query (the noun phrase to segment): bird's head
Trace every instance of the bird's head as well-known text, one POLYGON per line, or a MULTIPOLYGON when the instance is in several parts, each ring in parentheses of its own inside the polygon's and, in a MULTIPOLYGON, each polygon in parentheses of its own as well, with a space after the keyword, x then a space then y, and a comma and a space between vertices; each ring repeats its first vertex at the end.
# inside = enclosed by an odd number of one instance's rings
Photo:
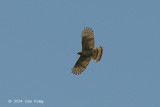
POLYGON ((79 52, 76 54, 81 55, 82 55, 82 52, 79 52))

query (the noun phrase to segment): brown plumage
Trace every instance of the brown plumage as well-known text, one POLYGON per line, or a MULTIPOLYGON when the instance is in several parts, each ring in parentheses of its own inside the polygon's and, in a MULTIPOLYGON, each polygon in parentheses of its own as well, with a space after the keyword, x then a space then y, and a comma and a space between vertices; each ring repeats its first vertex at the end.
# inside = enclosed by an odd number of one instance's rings
POLYGON ((73 74, 79 75, 80 74, 85 70, 91 59, 91 58, 95 61, 97 62, 100 61, 102 54, 103 50, 101 46, 98 47, 94 49, 94 34, 92 29, 88 27, 87 26, 85 30, 85 27, 84 30, 82 32, 82 52, 80 52, 76 53, 80 55, 80 56, 72 70, 73 74))

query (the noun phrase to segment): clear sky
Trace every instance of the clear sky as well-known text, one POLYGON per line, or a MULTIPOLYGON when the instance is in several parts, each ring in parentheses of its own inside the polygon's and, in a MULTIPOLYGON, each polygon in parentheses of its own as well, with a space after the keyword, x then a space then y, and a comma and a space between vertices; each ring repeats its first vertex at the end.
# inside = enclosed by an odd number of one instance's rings
POLYGON ((74 0, 1 0, 0 3, 0 106, 3 107, 160 107, 160 0, 74 0), (71 73, 72 68, 79 57, 76 53, 81 50, 81 33, 84 27, 90 27, 93 29, 95 36, 95 47, 102 45, 103 49, 103 55, 101 61, 97 63, 92 60, 86 70, 81 75, 76 76, 71 73), (8 99, 13 101, 17 99, 25 101, 25 99, 33 100, 35 99, 44 100, 44 104, 31 103, 29 104, 25 103, 17 104, 13 103, 8 103, 8 99))

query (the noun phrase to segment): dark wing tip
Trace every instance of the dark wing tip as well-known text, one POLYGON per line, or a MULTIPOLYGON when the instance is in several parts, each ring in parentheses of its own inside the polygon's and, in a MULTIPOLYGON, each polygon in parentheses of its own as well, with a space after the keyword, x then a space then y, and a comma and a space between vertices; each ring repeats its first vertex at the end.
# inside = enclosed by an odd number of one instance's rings
POLYGON ((85 69, 75 68, 73 68, 72 71, 73 74, 75 75, 79 74, 78 75, 82 73, 85 69))
POLYGON ((84 30, 82 32, 82 37, 83 35, 84 34, 89 34, 93 36, 94 36, 93 30, 89 27, 88 27, 84 28, 84 30))
POLYGON ((83 31, 86 31, 93 32, 92 28, 88 27, 87 27, 83 29, 85 30, 83 31))

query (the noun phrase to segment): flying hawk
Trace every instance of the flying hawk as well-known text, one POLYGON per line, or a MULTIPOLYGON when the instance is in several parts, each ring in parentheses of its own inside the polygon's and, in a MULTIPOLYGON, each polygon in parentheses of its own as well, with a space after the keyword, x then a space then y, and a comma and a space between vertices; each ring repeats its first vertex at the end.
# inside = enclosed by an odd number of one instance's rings
POLYGON ((80 56, 73 68, 72 71, 72 73, 76 75, 78 74, 78 75, 82 73, 86 68, 90 61, 92 59, 97 62, 100 61, 102 54, 103 50, 101 46, 100 46, 96 48, 94 48, 94 34, 92 29, 88 27, 87 26, 85 30, 85 27, 84 30, 82 32, 82 52, 80 52, 76 53, 80 55, 80 56))

